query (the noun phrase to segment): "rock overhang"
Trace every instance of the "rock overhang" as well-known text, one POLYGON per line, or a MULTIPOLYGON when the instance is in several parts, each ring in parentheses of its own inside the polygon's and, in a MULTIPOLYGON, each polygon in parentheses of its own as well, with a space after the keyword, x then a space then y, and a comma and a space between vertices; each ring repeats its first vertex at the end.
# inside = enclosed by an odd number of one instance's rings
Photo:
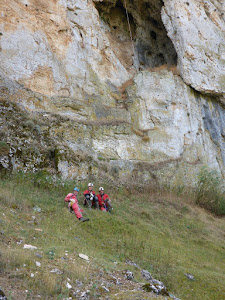
POLYGON ((107 29, 113 40, 117 42, 123 50, 126 53, 133 56, 133 63, 137 68, 139 70, 158 67, 163 65, 174 66, 177 64, 177 57, 176 52, 170 39, 168 38, 167 33, 161 19, 161 10, 163 5, 163 1, 141 1, 137 0, 133 1, 115 0, 116 1, 107 0, 105 1, 95 1, 95 5, 103 22, 107 25, 107 29), (134 53, 127 51, 126 43, 129 43, 127 45, 134 53))

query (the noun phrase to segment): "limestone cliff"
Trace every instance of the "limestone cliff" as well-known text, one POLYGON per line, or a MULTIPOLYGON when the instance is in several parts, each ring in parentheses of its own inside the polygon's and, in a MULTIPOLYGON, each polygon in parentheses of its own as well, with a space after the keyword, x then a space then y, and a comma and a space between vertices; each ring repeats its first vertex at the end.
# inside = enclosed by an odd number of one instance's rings
POLYGON ((74 0, 2 0, 0 4, 1 14, 0 36, 1 100, 1 141, 9 146, 9 151, 0 153, 2 167, 27 170, 46 169, 51 172, 58 172, 66 178, 75 178, 79 180, 103 175, 104 180, 113 180, 123 182, 147 183, 156 180, 167 180, 176 184, 191 183, 201 166, 205 164, 225 175, 225 97, 225 27, 223 0, 189 0, 185 2, 178 0, 135 0, 131 1, 117 0, 94 1, 74 0))

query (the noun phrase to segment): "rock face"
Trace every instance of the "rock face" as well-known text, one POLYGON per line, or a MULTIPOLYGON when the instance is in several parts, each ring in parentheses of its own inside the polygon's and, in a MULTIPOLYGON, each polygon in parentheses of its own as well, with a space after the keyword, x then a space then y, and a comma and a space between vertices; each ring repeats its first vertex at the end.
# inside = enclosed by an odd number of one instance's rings
POLYGON ((214 0, 208 0, 200 1, 192 0, 185 2, 178 0, 165 0, 162 12, 162 18, 168 32, 168 35, 172 40, 177 52, 179 69, 182 77, 186 83, 201 92, 222 95, 225 90, 225 36, 224 31, 225 27, 224 6, 224 1, 214 0))
POLYGON ((218 171, 224 176, 225 154, 225 126, 224 93, 225 89, 224 50, 224 19, 222 1, 189 1, 184 4, 180 0, 148 1, 135 0, 127 3, 119 0, 91 1, 60 0, 56 1, 16 0, 1 2, 0 57, 1 81, 1 130, 0 134, 3 148, 10 146, 10 150, 1 154, 0 159, 3 168, 31 170, 46 169, 51 172, 58 172, 65 178, 75 178, 79 180, 99 176, 112 181, 146 183, 156 180, 168 180, 174 184, 191 183, 201 166, 205 164, 218 171))

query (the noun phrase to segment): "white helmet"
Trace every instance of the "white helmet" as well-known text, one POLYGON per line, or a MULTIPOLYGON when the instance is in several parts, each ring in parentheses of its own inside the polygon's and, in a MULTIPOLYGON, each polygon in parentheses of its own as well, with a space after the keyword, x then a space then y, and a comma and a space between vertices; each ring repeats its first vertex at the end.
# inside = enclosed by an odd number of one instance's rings
POLYGON ((91 187, 89 186, 93 187, 93 183, 88 183, 88 187, 91 187))
POLYGON ((103 187, 99 187, 99 191, 104 191, 104 188, 103 187))

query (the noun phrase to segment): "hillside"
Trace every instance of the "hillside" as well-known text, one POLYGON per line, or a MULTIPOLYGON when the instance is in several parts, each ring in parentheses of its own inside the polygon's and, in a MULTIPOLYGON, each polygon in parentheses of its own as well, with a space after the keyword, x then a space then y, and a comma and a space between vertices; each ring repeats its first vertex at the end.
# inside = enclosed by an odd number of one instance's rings
POLYGON ((194 185, 200 169, 205 165, 219 173, 225 179, 225 78, 224 73, 225 13, 223 0, 189 0, 185 2, 181 0, 87 0, 1 0, 0 5, 1 16, 0 41, 0 142, 8 144, 9 150, 2 153, 0 143, 0 168, 23 171, 44 170, 52 174, 60 174, 63 178, 87 181, 91 177, 97 178, 102 175, 110 182, 121 182, 126 185, 135 179, 135 184, 146 186, 155 181, 163 183, 168 182, 174 185, 194 185))
MULTIPOLYGON (((24 299, 130 300, 134 299, 217 300, 225 299, 225 184, 225 11, 224 0, 26 0, 0 0, 0 265, 0 299, 24 299), (77 186, 84 192, 88 182, 94 182, 95 192, 102 184, 113 201, 113 214, 84 209, 89 222, 81 223, 66 207, 63 198, 77 186)), ((81 191, 77 198, 81 204, 83 199, 81 191)))
MULTIPOLYGON (((163 282, 170 293, 181 299, 209 300, 216 299, 225 299, 225 291, 224 287, 225 277, 224 271, 225 267, 224 255, 225 249, 225 225, 224 218, 216 217, 195 205, 190 194, 182 195, 162 188, 139 190, 120 188, 116 189, 112 186, 105 187, 113 200, 114 210, 112 214, 85 209, 86 215, 90 218, 89 222, 79 223, 74 214, 70 214, 63 201, 65 195, 74 187, 74 183, 67 181, 63 183, 42 175, 18 174, 13 176, 4 175, 1 179, 0 186, 0 256, 0 286, 9 299, 151 299, 157 296, 153 293, 145 291, 141 287, 148 282, 140 275, 143 269, 149 271, 152 277, 163 282), (135 277, 131 280, 127 280, 126 273, 129 269, 135 277), (89 256, 89 262, 82 259, 77 255, 81 253, 89 256), (23 249, 25 244, 36 246, 36 250, 23 249), (184 274, 190 274, 194 276, 193 281, 184 274)), ((173 299, 168 297, 159 295, 157 299, 173 299)), ((86 184, 80 184, 81 191, 86 188, 86 184)), ((96 191, 100 182, 95 182, 96 191)), ((82 197, 80 193, 79 202, 81 203, 82 197)))

